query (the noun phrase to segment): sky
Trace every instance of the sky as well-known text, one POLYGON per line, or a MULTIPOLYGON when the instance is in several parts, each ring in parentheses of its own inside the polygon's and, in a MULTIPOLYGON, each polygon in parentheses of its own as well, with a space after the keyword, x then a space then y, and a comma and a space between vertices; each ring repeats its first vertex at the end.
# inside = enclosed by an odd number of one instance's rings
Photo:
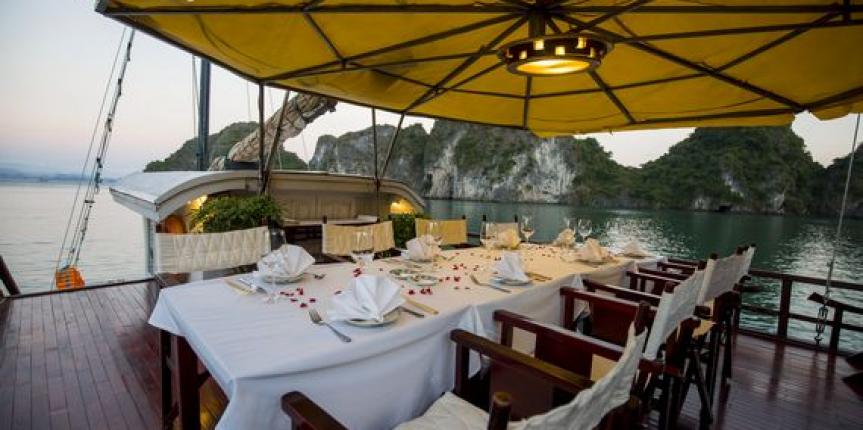
MULTIPOLYGON (((7 0, 0 3, 0 53, 4 59, 0 77, 0 167, 21 167, 33 170, 70 173, 80 170, 96 123, 102 95, 124 26, 94 12, 92 0, 47 0, 39 1, 7 0)), ((106 176, 115 177, 141 170, 148 161, 164 158, 195 134, 193 110, 192 55, 138 32, 135 40, 106 165, 106 176)), ((691 133, 693 129, 670 129, 664 130, 593 134, 618 163, 637 166, 660 156, 691 133)), ((253 120, 256 116, 256 87, 231 73, 213 66, 210 131, 214 132, 236 121, 253 120)), ((820 121, 808 114, 801 114, 793 124, 793 130, 802 137, 816 161, 825 164, 849 153, 854 118, 848 117, 830 121, 820 121)), ((306 128, 302 135, 288 141, 284 147, 307 160, 313 155, 317 137, 327 134, 336 135, 368 127, 371 120, 370 109, 339 103, 336 112, 324 115, 306 128)), ((265 105, 268 116, 282 100, 283 91, 269 89, 265 105)), ((421 123, 429 131, 433 120, 407 117, 404 124, 421 123)), ((377 122, 395 124, 398 116, 380 112, 377 122)))

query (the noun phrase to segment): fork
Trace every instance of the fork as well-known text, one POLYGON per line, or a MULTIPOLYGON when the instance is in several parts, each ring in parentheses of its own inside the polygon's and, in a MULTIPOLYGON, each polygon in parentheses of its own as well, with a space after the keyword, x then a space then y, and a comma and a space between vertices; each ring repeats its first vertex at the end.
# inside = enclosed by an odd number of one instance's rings
POLYGON ((317 325, 323 325, 327 327, 342 341, 347 343, 352 341, 352 339, 346 335, 340 332, 336 329, 330 324, 322 319, 322 318, 316 309, 309 309, 309 315, 312 322, 317 325))
POLYGON ((471 274, 470 279, 477 285, 488 287, 499 291, 507 293, 511 293, 511 290, 489 283, 483 282, 480 281, 475 275, 471 274))

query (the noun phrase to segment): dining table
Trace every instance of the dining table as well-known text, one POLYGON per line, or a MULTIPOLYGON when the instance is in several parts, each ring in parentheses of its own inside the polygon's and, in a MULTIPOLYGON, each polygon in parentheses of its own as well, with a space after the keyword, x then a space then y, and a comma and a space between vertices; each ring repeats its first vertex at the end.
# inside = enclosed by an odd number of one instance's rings
MULTIPOLYGON (((242 293, 236 286, 239 275, 193 282, 161 289, 148 324, 169 333, 184 350, 175 352, 177 359, 187 361, 176 369, 180 383, 179 409, 184 427, 196 427, 199 403, 197 387, 181 386, 197 381, 197 357, 228 398, 227 406, 217 423, 216 429, 289 429, 292 423, 279 407, 282 394, 300 390, 350 429, 388 429, 422 414, 437 398, 454 386, 455 349, 448 335, 457 328, 498 341, 498 331, 493 319, 494 310, 505 309, 548 323, 560 323, 561 311, 560 287, 581 288, 582 278, 622 286, 626 271, 642 267, 654 267, 663 257, 628 258, 618 255, 599 265, 563 259, 565 251, 549 245, 523 244, 517 251, 533 281, 524 286, 505 286, 506 291, 474 283, 472 276, 485 283, 504 250, 477 248, 443 250, 433 263, 420 266, 422 273, 438 278, 433 286, 421 287, 410 281, 393 278, 390 271, 414 265, 399 257, 379 259, 361 267, 352 263, 315 264, 298 281, 277 286, 279 294, 242 293), (352 279, 360 273, 392 277, 408 300, 407 307, 423 316, 402 312, 394 323, 377 327, 359 327, 340 321, 331 324, 353 340, 345 343, 324 326, 313 323, 308 313, 312 308, 325 318, 333 298, 351 286, 352 279)), ((517 340, 520 349, 530 350, 529 338, 517 340)))

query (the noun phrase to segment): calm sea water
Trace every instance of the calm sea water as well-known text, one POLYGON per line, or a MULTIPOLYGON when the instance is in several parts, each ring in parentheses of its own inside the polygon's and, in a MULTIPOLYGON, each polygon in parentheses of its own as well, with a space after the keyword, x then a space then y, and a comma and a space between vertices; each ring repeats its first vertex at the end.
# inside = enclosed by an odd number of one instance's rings
MULTIPOLYGON (((650 251, 665 255, 692 258, 703 258, 713 252, 728 254, 738 245, 753 242, 758 245, 753 267, 825 278, 832 247, 835 220, 774 216, 674 211, 597 210, 575 208, 563 205, 493 203, 458 201, 429 201, 429 213, 442 218, 469 216, 472 231, 478 231, 481 216, 485 214, 492 220, 509 221, 516 215, 533 215, 537 231, 533 239, 539 241, 551 241, 563 226, 564 216, 591 219, 594 225, 593 237, 610 246, 621 246, 635 237, 650 251)), ((39 291, 49 288, 69 212, 74 198, 75 186, 67 184, 0 183, 0 252, 24 291, 39 291)), ((106 189, 98 195, 79 266, 87 282, 91 284, 144 277, 144 244, 142 220, 137 214, 115 203, 106 189)), ((848 222, 838 245, 835 278, 863 283, 863 221, 853 220, 848 222)), ((794 290, 792 310, 796 312, 814 315, 818 307, 805 299, 811 291, 823 291, 823 287, 800 285, 794 290)), ((759 292, 747 293, 744 301, 769 306, 777 306, 779 284, 765 283, 759 292)), ((791 335, 810 341, 814 333, 813 324, 792 322, 791 335)), ((743 324, 765 329, 775 326, 774 318, 744 315, 743 324)), ((843 346, 855 350, 863 349, 863 338, 860 334, 843 331, 843 346)), ((863 305, 863 294, 834 289, 834 297, 863 305)), ((863 317, 845 317, 857 324, 863 324, 863 317)))

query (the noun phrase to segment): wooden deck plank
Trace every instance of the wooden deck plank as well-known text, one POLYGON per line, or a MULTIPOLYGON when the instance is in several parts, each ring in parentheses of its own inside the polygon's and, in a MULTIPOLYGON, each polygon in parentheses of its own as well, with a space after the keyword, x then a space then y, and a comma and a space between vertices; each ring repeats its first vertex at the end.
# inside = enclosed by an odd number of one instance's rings
MULTIPOLYGON (((150 303, 145 283, 86 291, 12 300, 0 305, 0 381, 13 381, 0 385, 0 430, 108 428, 156 429, 160 420, 158 350, 157 330, 147 325, 150 303)), ((796 347, 776 345, 768 341, 740 335, 735 353, 734 376, 729 386, 718 391, 715 429, 770 429, 793 428, 806 429, 863 428, 863 400, 841 382, 841 377, 854 372, 842 359, 796 347)), ((202 386, 202 428, 213 428, 227 403, 226 397, 212 380, 202 386)), ((687 400, 680 428, 697 428, 698 402, 693 390, 687 400)))

